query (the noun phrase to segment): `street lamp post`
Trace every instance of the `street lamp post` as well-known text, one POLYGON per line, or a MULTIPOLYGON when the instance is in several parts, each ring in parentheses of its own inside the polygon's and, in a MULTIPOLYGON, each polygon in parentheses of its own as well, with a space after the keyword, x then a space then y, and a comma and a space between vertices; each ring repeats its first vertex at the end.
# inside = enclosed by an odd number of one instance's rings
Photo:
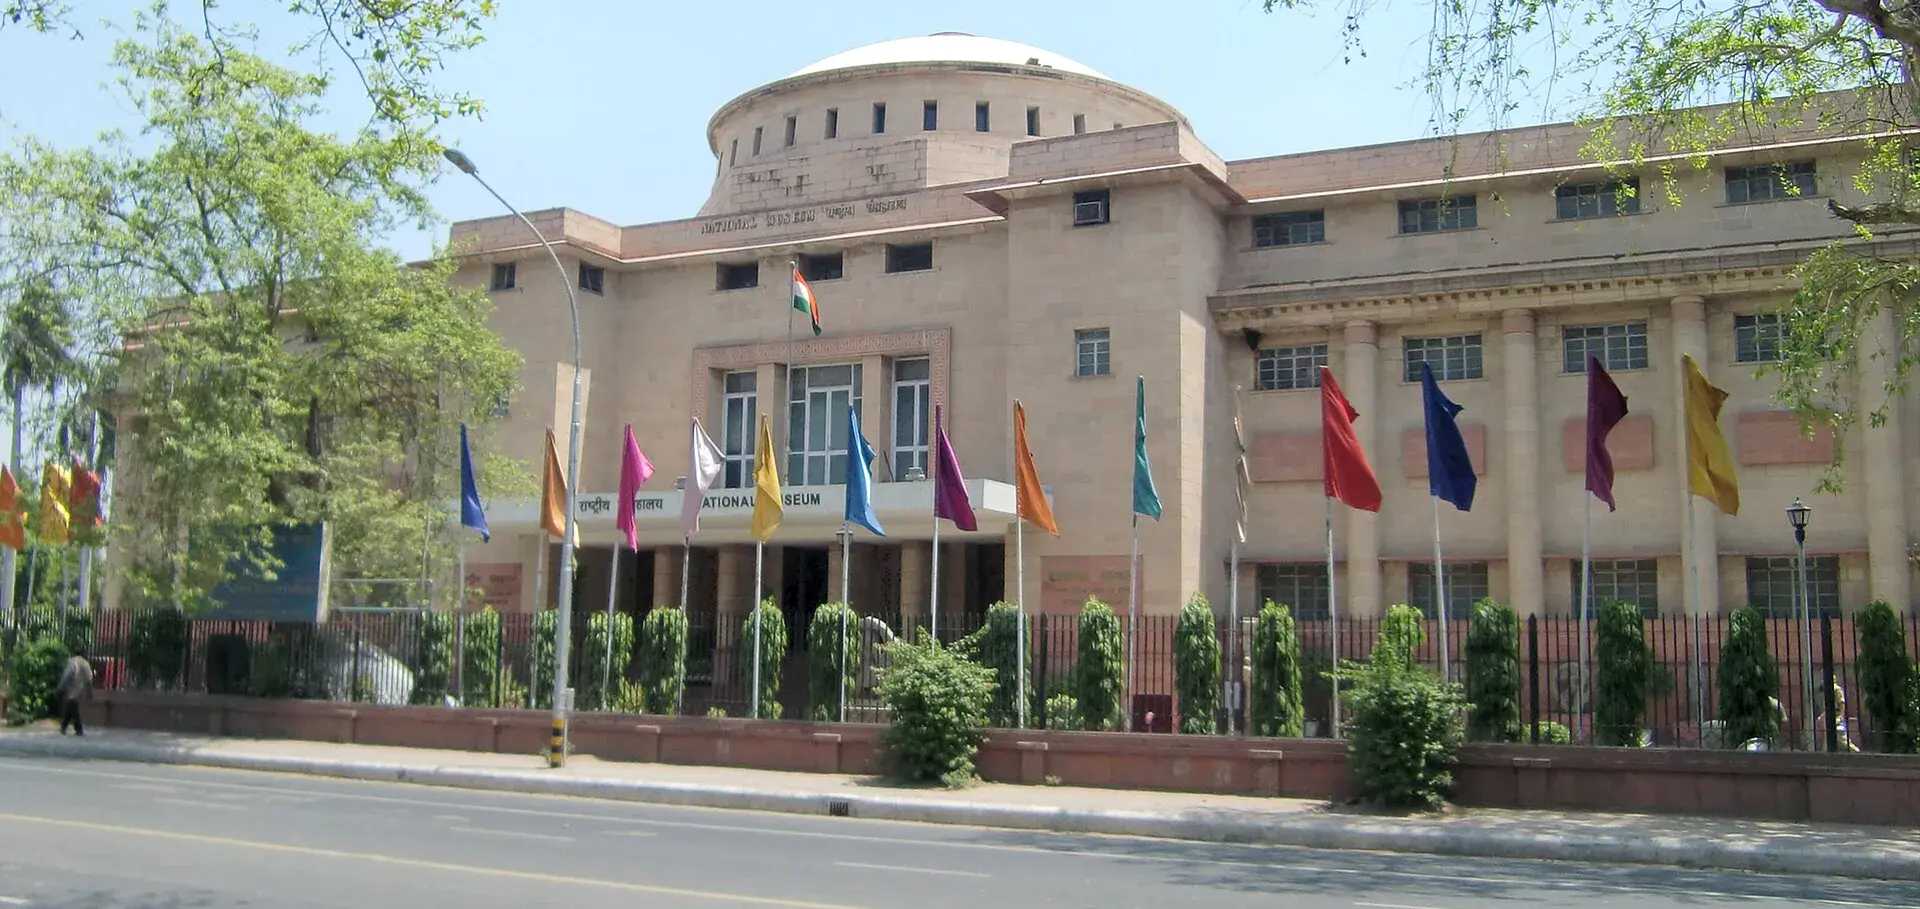
POLYGON ((568 453, 566 469, 567 496, 561 557, 556 590, 558 608, 554 647, 554 674, 552 700, 552 727, 549 756, 550 767, 563 767, 566 759, 568 714, 572 706, 568 678, 571 631, 571 603, 578 468, 582 417, 581 408, 581 333, 577 301, 571 281, 552 244, 529 219, 481 178, 473 161, 457 149, 447 148, 443 153, 447 161, 475 180, 522 222, 542 245, 560 276, 562 286, 567 294, 572 326, 572 379, 568 453))
POLYGON ((1797 496, 1785 510, 1796 541, 1796 588, 1799 593, 1800 608, 1799 615, 1801 645, 1803 716, 1804 729, 1811 750, 1815 741, 1814 689, 1812 667, 1811 601, 1807 580, 1805 554, 1806 531, 1812 509, 1797 496))

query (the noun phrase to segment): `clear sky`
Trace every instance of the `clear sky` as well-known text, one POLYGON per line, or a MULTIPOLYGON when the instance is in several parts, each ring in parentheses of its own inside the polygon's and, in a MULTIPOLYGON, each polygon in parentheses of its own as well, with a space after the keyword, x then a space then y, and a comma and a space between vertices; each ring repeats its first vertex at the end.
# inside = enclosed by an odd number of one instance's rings
MULTIPOLYGON (((642 3, 613 0, 503 0, 481 46, 454 60, 440 82, 479 96, 489 108, 483 119, 449 123, 442 138, 470 154, 493 185, 523 209, 569 206, 623 225, 690 217, 709 192, 714 164, 703 133, 710 114, 732 97, 843 49, 892 38, 951 30, 1010 39, 1053 50, 1165 100, 1186 113, 1201 139, 1227 159, 1414 138, 1428 133, 1429 100, 1413 81, 1425 56, 1424 6, 1391 7, 1367 23, 1364 54, 1346 63, 1339 14, 1264 13, 1258 0, 1129 0, 1111 3, 983 0, 962 4, 839 2, 642 3)), ((88 25, 84 40, 0 30, 0 136, 36 135, 59 144, 80 144, 105 128, 136 128, 125 102, 107 85, 113 29, 88 25)), ((420 258, 445 238, 445 220, 496 215, 497 203, 451 169, 430 193, 443 223, 387 238, 406 258, 420 258)), ((80 1, 78 19, 129 21, 131 9, 145 5, 80 1)), ((285 19, 268 19, 259 51, 279 56, 291 38, 285 19)), ((336 93, 343 126, 364 117, 365 100, 343 85, 336 93)), ((284 5, 248 0, 221 7, 228 19, 284 5)), ((1516 120, 1537 120, 1541 112, 1522 110, 1516 120)))

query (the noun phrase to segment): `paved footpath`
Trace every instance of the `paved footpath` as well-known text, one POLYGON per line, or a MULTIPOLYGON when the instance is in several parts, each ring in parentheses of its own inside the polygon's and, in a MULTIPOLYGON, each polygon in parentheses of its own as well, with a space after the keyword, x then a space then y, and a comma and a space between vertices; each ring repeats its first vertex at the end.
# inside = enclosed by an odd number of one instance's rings
POLYGON ((1472 809, 1441 816, 1401 818, 1337 812, 1309 800, 982 783, 959 791, 904 787, 871 777, 645 763, 607 762, 576 755, 563 770, 549 770, 538 757, 471 752, 195 736, 100 728, 84 739, 63 736, 44 726, 0 734, 0 757, 14 767, 60 765, 49 758, 172 764, 660 804, 1090 834, 1329 849, 1376 850, 1509 859, 1546 859, 1920 881, 1920 836, 1908 829, 1662 816, 1472 809))

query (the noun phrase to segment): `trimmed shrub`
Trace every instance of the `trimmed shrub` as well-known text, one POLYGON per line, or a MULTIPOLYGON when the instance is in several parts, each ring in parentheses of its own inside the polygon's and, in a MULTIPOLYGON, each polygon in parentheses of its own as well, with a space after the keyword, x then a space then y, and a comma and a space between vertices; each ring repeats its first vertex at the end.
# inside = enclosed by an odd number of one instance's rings
POLYGON ((297 696, 295 688, 291 645, 282 634, 275 634, 272 640, 254 647, 251 655, 248 693, 254 697, 279 699, 297 696))
POLYGON ((914 782, 938 782, 950 788, 962 787, 974 777, 974 757, 982 740, 994 684, 992 671, 969 661, 922 635, 918 642, 897 642, 888 646, 889 665, 881 674, 879 694, 891 713, 891 723, 882 738, 891 770, 902 779, 914 782))
POLYGON ((52 714, 57 707, 55 689, 71 653, 59 637, 50 635, 30 639, 14 648, 9 665, 7 721, 15 725, 29 723, 52 714))
POLYGON ((688 618, 684 610, 678 607, 659 607, 650 611, 643 620, 640 632, 640 684, 644 713, 670 715, 678 712, 685 686, 688 636, 688 618))
POLYGON ((1047 698, 1044 705, 1044 718, 1045 728, 1049 730, 1074 730, 1079 728, 1078 704, 1073 694, 1062 690, 1047 698))
POLYGON ((1473 741, 1513 742, 1521 739, 1521 677, 1519 661, 1518 617, 1512 608, 1485 597, 1473 605, 1466 644, 1467 676, 1467 698, 1471 703, 1467 724, 1467 737, 1473 741))
POLYGON ((1250 730, 1253 735, 1292 737, 1302 735, 1304 711, 1299 644, 1292 615, 1287 607, 1268 600, 1257 615, 1249 655, 1252 668, 1248 706, 1250 730))
POLYGON ((1180 733, 1210 735, 1216 731, 1220 689, 1221 651, 1212 608, 1204 595, 1195 592, 1178 615, 1174 638, 1174 662, 1176 689, 1179 699, 1180 733))
POLYGON ((1759 612, 1749 606, 1734 611, 1729 620, 1727 634, 1721 649, 1719 684, 1719 713, 1723 725, 1722 742, 1725 747, 1739 749, 1748 741, 1776 742, 1780 734, 1780 723, 1773 702, 1779 689, 1778 669, 1766 649, 1765 624, 1759 612))
POLYGON ((499 651, 501 622, 499 614, 490 606, 461 618, 465 625, 459 634, 462 640, 461 696, 464 707, 496 707, 496 694, 501 691, 503 675, 499 651))
POLYGON ((1319 723, 1319 734, 1325 736, 1332 734, 1331 722, 1333 698, 1333 681, 1330 674, 1335 669, 1329 650, 1303 650, 1300 659, 1300 672, 1302 699, 1305 719, 1319 723))
POLYGON ((815 611, 808 630, 809 719, 821 722, 838 721, 842 687, 850 697, 858 695, 858 658, 860 618, 846 603, 833 602, 820 605, 815 611))
POLYGON ((610 616, 602 611, 591 614, 588 619, 588 628, 582 645, 585 651, 576 663, 582 666, 582 677, 576 681, 583 710, 609 710, 614 708, 620 685, 625 680, 632 661, 634 638, 633 620, 629 614, 615 612, 610 616), (611 643, 611 660, 609 660, 609 643, 611 643))
POLYGON ((529 684, 529 704, 535 709, 550 709, 552 705, 556 653, 557 609, 544 609, 534 615, 532 628, 533 674, 529 684))
POLYGON ((1859 640, 1857 666, 1860 687, 1872 725, 1872 740, 1868 746, 1882 752, 1913 754, 1920 743, 1920 718, 1914 715, 1915 705, 1911 697, 1915 674, 1914 667, 1907 655, 1905 633, 1898 616, 1886 602, 1875 601, 1862 608, 1856 618, 1859 640))
MULTIPOLYGON (((60 637, 70 652, 85 654, 91 649, 93 641, 94 618, 90 613, 81 611, 76 608, 68 609, 63 626, 58 606, 54 601, 34 603, 27 611, 20 636, 28 641, 49 637, 60 637)), ((50 585, 42 589, 44 593, 52 593, 50 585)))
POLYGON ((128 659, 128 667, 134 686, 140 688, 170 688, 181 682, 185 662, 188 628, 184 614, 178 610, 165 607, 156 607, 136 614, 131 621, 131 636, 128 659))
MULTIPOLYGON (((454 655, 454 629, 453 616, 445 612, 426 612, 419 616, 420 625, 417 646, 413 661, 414 683, 409 699, 410 703, 417 705, 436 705, 444 703, 451 690, 454 655)), ((255 675, 264 670, 256 660, 255 675)))
POLYGON ((1464 731, 1459 716, 1465 705, 1457 685, 1442 682, 1420 667, 1411 664, 1409 642, 1418 643, 1418 625, 1392 621, 1393 614, 1408 608, 1396 605, 1388 618, 1399 629, 1393 635, 1384 630, 1367 665, 1340 670, 1338 677, 1353 684, 1346 696, 1349 705, 1350 763, 1356 791, 1363 799, 1393 808, 1436 808, 1442 803, 1453 785, 1451 772, 1464 731))
POLYGON ((1565 725, 1555 721, 1541 721, 1540 726, 1540 744, 1564 745, 1571 744, 1572 739, 1571 730, 1565 725))
MULTIPOLYGON (((760 639, 759 719, 779 719, 784 709, 778 700, 782 667, 788 646, 787 629, 780 609, 772 598, 768 597, 760 603, 758 609, 750 612, 743 618, 738 644, 742 688, 747 690, 750 698, 753 681, 752 661, 754 652, 755 616, 759 615, 760 639)), ((749 717, 752 708, 749 700, 749 717)))
POLYGON ((1645 640, 1643 615, 1637 605, 1615 601, 1600 608, 1596 629, 1594 649, 1596 695, 1594 711, 1594 735, 1597 745, 1636 747, 1642 744, 1642 718, 1654 679, 1653 653, 1645 640))
POLYGON ((1375 646, 1370 655, 1370 662, 1377 664, 1391 662, 1402 668, 1414 668, 1420 646, 1424 641, 1423 615, 1416 608, 1406 604, 1397 604, 1390 607, 1381 623, 1375 646))
MULTIPOLYGON (((1019 725, 1019 707, 1018 703, 1020 660, 1028 658, 1029 648, 1020 637, 1019 606, 1001 600, 988 607, 983 625, 973 636, 974 660, 994 673, 993 695, 988 707, 988 725, 1001 728, 1013 728, 1019 725)), ((1033 682, 1029 663, 1028 685, 1033 682)))
POLYGON ((1082 729, 1096 731, 1120 729, 1124 724, 1124 653, 1119 620, 1111 608, 1096 598, 1090 597, 1084 604, 1079 618, 1075 683, 1075 699, 1079 707, 1082 729))

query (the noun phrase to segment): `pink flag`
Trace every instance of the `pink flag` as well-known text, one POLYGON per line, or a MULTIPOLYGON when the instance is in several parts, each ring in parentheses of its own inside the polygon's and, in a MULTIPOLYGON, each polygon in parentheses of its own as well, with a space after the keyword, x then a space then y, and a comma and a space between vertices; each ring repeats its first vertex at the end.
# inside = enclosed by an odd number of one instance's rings
POLYGON ((625 427, 618 502, 616 513, 616 528, 624 534, 629 549, 637 551, 637 530, 634 519, 634 507, 638 490, 653 474, 654 468, 637 444, 631 425, 625 427))

